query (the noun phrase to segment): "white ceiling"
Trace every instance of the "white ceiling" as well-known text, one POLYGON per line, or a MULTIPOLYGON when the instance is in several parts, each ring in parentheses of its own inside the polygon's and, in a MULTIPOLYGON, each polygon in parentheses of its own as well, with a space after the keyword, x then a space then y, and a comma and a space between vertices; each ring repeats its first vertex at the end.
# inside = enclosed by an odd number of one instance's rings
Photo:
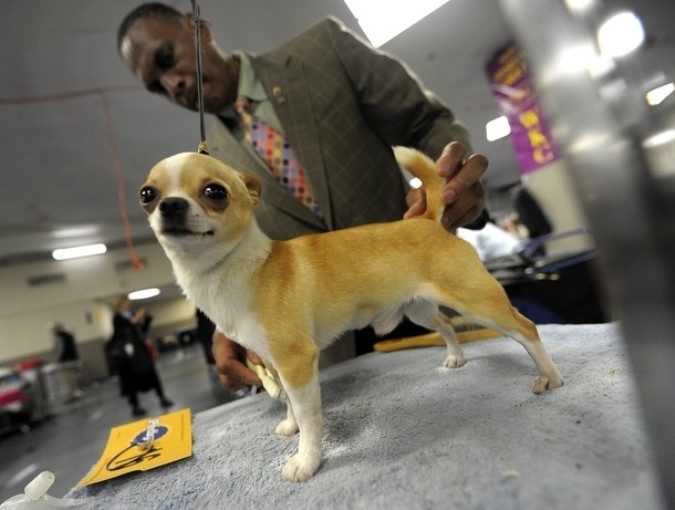
MULTIPOLYGON (((115 48, 116 29, 122 17, 141 1, 133 0, 3 0, 0 9, 0 56, 4 72, 0 84, 0 136, 2 151, 0 198, 0 264, 44 257, 54 248, 101 241, 122 246, 124 239, 120 197, 124 197, 132 232, 138 243, 151 238, 142 209, 137 205, 136 192, 153 163, 173 153, 196 150, 199 139, 198 117, 144 91, 121 63, 115 48)), ((486 154, 492 163, 485 179, 489 186, 497 187, 518 180, 518 170, 507 138, 489 144, 484 137, 484 124, 499 114, 485 78, 485 63, 511 38, 494 0, 453 0, 382 48, 404 59, 430 89, 439 95, 472 132, 475 150, 486 154)), ((262 51, 279 43, 328 14, 335 15, 357 32, 362 32, 341 0, 200 0, 202 18, 210 22, 218 42, 226 50, 262 51)), ((190 11, 189 0, 167 2, 181 10, 190 11)))

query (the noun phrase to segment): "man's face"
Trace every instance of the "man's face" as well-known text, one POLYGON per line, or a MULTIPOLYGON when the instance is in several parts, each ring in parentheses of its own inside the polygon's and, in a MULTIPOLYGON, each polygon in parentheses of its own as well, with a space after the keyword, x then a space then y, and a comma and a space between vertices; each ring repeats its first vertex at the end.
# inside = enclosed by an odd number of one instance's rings
MULTIPOLYGON (((150 18, 138 19, 129 29, 121 45, 121 51, 123 60, 148 91, 166 96, 169 101, 194 111, 198 111, 197 74, 194 34, 191 22, 171 23, 150 18)), ((205 111, 218 114, 228 103, 231 88, 236 86, 228 73, 224 58, 213 44, 209 41, 202 43, 203 98, 205 111)))

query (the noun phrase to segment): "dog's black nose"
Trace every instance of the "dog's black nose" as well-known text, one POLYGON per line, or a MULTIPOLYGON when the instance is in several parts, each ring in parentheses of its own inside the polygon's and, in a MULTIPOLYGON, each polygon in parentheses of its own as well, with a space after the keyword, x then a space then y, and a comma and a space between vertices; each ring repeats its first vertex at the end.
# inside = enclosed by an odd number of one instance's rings
POLYGON ((187 211, 189 206, 188 202, 184 198, 170 197, 163 200, 159 205, 159 209, 163 218, 174 219, 183 217, 187 211))

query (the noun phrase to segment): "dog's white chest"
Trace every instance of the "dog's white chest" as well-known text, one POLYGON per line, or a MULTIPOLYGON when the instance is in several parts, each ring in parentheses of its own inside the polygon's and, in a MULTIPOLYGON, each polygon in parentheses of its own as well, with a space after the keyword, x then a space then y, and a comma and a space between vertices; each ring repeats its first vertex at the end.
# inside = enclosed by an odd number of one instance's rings
POLYGON ((225 336, 264 357, 268 352, 265 334, 254 311, 253 299, 250 288, 250 279, 266 258, 271 248, 271 241, 258 228, 255 222, 251 222, 240 237, 228 247, 217 243, 207 244, 199 251, 193 254, 177 250, 169 245, 164 247, 172 263, 177 282, 191 302, 211 319, 225 336))
POLYGON ((215 274, 208 277, 191 280, 184 279, 177 275, 179 283, 184 290, 188 298, 214 322, 218 330, 228 338, 247 348, 252 350, 264 358, 268 355, 267 336, 260 324, 259 319, 252 309, 252 299, 248 285, 248 271, 233 271, 225 277, 215 274))

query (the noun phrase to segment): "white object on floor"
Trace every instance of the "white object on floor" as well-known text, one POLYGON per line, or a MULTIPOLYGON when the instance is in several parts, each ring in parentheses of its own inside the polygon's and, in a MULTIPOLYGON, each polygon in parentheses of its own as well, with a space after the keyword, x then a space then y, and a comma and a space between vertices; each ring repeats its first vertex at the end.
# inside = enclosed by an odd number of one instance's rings
POLYGON ((61 508, 69 507, 88 508, 95 498, 75 499, 64 499, 53 497, 47 494, 48 489, 54 484, 55 476, 51 471, 43 471, 25 486, 24 493, 12 497, 0 504, 0 509, 11 510, 20 510, 18 509, 35 510, 61 508))

